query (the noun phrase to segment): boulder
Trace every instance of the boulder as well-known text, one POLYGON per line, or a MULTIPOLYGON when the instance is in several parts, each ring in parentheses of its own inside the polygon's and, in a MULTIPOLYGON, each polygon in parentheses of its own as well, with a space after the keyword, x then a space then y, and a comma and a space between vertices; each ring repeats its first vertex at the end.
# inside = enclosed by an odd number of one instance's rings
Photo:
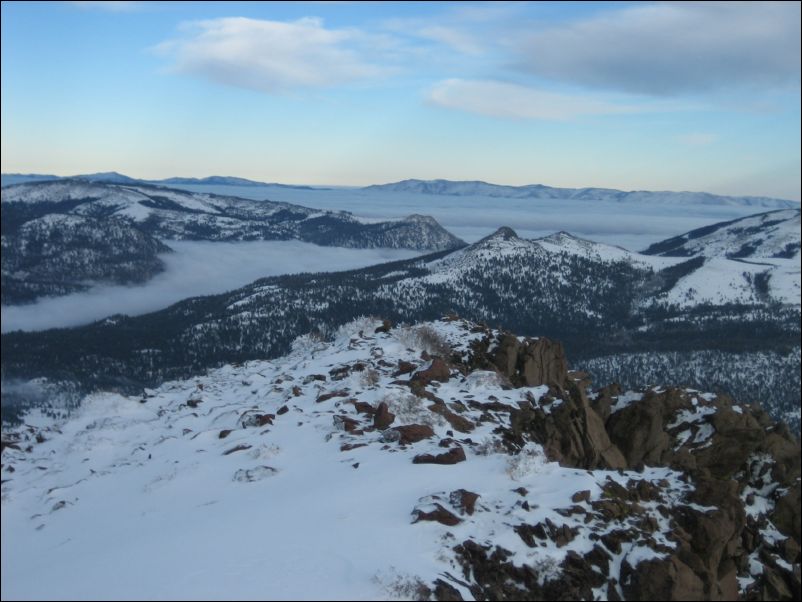
POLYGON ((434 432, 431 426, 418 424, 413 424, 409 425, 406 425, 394 427, 391 429, 399 434, 398 442, 402 444, 410 444, 434 436, 434 432))
POLYGON ((373 423, 375 428, 379 430, 385 430, 392 424, 395 419, 395 414, 389 411, 388 403, 382 401, 378 406, 373 416, 373 423))
POLYGON ((413 459, 413 464, 433 464, 450 465, 465 461, 466 459, 465 453, 462 447, 457 446, 445 453, 433 455, 431 454, 424 454, 416 455, 413 459))

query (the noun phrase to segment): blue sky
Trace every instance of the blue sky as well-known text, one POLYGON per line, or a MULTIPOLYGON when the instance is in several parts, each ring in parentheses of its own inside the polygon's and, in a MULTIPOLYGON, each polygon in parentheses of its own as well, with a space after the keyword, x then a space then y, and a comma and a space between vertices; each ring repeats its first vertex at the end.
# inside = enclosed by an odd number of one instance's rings
POLYGON ((288 183, 358 185, 412 178, 478 179, 505 184, 543 183, 556 186, 691 190, 800 199, 800 3, 444 3, 298 2, 294 3, 86 2, 2 2, 2 172, 71 174, 114 170, 138 177, 230 175, 288 183))

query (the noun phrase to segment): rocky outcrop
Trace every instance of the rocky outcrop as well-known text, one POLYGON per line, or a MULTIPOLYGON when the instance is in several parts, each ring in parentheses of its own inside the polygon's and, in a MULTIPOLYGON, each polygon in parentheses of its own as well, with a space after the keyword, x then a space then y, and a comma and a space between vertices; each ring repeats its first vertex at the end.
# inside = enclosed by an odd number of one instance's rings
POLYGON ((492 355, 492 361, 501 373, 517 386, 536 386, 544 384, 553 385, 562 385, 565 381, 567 373, 567 363, 562 345, 545 338, 531 339, 525 339, 522 343, 517 337, 508 334, 501 337, 496 350, 492 355))

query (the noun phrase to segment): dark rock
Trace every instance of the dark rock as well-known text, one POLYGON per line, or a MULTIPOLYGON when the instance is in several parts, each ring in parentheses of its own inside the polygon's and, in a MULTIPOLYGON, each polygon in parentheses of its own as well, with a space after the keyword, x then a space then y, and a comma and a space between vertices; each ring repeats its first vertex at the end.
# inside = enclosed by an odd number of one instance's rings
POLYGON ((316 402, 319 403, 338 397, 346 397, 349 395, 349 391, 346 388, 341 390, 337 390, 327 393, 319 395, 316 399, 316 402))
POLYGON ((395 414, 389 411, 389 408, 386 402, 381 402, 376 409, 373 419, 374 427, 379 430, 385 430, 392 424, 395 419, 395 414))
POLYGON ((350 451, 357 448, 366 446, 368 444, 364 443, 345 443, 340 446, 340 450, 341 452, 350 451))
POLYGON ((516 386, 538 386, 544 384, 553 384, 561 387, 565 385, 567 373, 567 363, 562 345, 545 338, 533 340, 528 339, 522 344, 514 335, 503 335, 492 358, 497 369, 516 386))
POLYGON ((436 403, 428 406, 429 410, 442 416, 446 419, 453 429, 462 433, 471 433, 475 428, 474 423, 469 420, 450 410, 448 408, 445 404, 436 403))
POLYGON ((474 514, 476 502, 480 496, 473 492, 463 489, 459 489, 452 492, 449 497, 449 500, 452 506, 460 510, 461 513, 470 515, 474 514))
POLYGON ((776 502, 775 508, 771 516, 772 521, 779 530, 784 534, 795 539, 798 543, 802 542, 800 534, 800 484, 798 481, 794 486, 789 489, 787 493, 776 502))
POLYGON ((589 502, 591 493, 590 490, 583 490, 577 492, 573 494, 571 499, 573 503, 585 502, 589 502))
POLYGON ((374 333, 378 334, 379 333, 388 333, 392 328, 392 322, 389 320, 383 320, 381 325, 375 329, 374 333))
POLYGON ((425 385, 432 381, 447 382, 450 377, 450 371, 445 361, 439 357, 435 357, 428 368, 416 372, 412 377, 411 381, 425 385))
POLYGON ((357 412, 363 414, 371 416, 375 414, 376 410, 370 403, 354 400, 350 403, 352 403, 357 412))
POLYGON ((634 569, 624 559, 621 569, 621 582, 625 600, 663 600, 668 602, 683 600, 701 600, 706 599, 703 582, 690 568, 675 556, 664 559, 657 559, 642 561, 634 569))
POLYGON ((413 363, 399 359, 398 364, 398 369, 394 372, 393 376, 397 378, 399 376, 410 373, 414 371, 416 367, 413 363))
POLYGON ((283 405, 276 411, 277 415, 282 415, 288 412, 289 410, 288 406, 287 405, 283 405))
POLYGON ((359 421, 344 415, 333 415, 333 421, 335 428, 350 433, 361 433, 359 421))
POLYGON ((448 526, 454 526, 463 521, 439 504, 435 502, 434 509, 428 512, 416 508, 413 512, 413 524, 422 521, 435 521, 448 526))
POLYGON ((463 598, 459 591, 455 588, 441 579, 437 579, 434 583, 433 595, 435 600, 441 602, 459 602, 463 601, 463 598))
POLYGON ((221 439, 223 439, 227 437, 232 431, 233 430, 227 429, 223 429, 225 430, 221 430, 218 436, 221 439))
POLYGON ((347 377, 351 372, 351 367, 347 365, 344 366, 333 368, 329 371, 329 375, 332 380, 341 380, 347 377))
POLYGON ((413 459, 413 464, 433 464, 450 465, 465 461, 466 457, 463 448, 458 446, 453 448, 446 453, 434 455, 426 454, 416 455, 413 459))
POLYGON ((272 425, 275 415, 271 414, 265 414, 246 412, 240 419, 240 423, 243 428, 250 428, 254 427, 258 428, 267 425, 272 425))
POLYGON ((225 455, 229 455, 236 452, 241 451, 243 451, 251 448, 252 446, 248 444, 241 444, 227 450, 222 454, 225 455))
POLYGON ((412 424, 410 425, 406 425, 394 427, 390 429, 399 433, 399 443, 404 444, 409 444, 434 436, 434 431, 429 425, 412 424))

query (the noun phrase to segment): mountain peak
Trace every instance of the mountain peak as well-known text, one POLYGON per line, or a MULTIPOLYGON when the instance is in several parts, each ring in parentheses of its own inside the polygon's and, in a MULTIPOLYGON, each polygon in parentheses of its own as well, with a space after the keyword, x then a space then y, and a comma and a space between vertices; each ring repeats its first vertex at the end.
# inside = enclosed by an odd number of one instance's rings
POLYGON ((515 231, 511 228, 506 226, 502 226, 493 233, 486 237, 480 240, 479 243, 494 240, 516 240, 520 238, 515 231))

